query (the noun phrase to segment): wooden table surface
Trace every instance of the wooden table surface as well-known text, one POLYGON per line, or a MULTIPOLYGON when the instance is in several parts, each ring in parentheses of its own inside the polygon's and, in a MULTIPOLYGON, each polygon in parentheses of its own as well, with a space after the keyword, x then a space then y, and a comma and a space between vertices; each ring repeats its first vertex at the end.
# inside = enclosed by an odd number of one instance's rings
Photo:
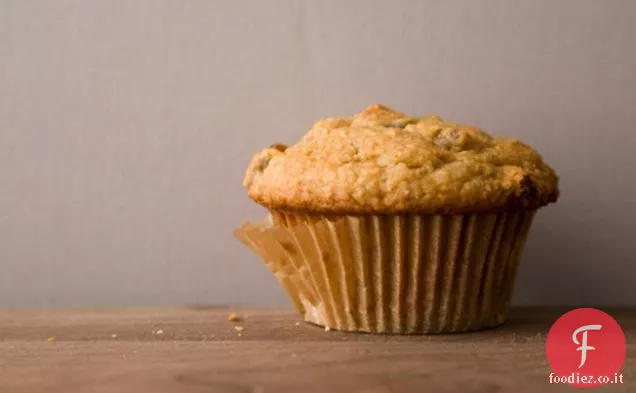
MULTIPOLYGON (((545 357, 545 339, 551 325, 566 309, 515 309, 509 322, 498 329, 474 333, 430 336, 391 336, 327 332, 318 327, 302 323, 293 311, 274 309, 187 308, 183 309, 49 310, 0 310, 0 393, 40 392, 55 393, 149 392, 153 393, 176 392, 190 393, 209 392, 342 392, 346 393, 419 392, 515 392, 575 391, 570 386, 548 384, 550 370, 545 357), (229 312, 236 312, 242 321, 234 323, 227 320, 229 312)), ((595 388, 600 392, 636 392, 636 310, 606 310, 622 325, 628 344, 628 357, 623 368, 624 384, 595 388)))

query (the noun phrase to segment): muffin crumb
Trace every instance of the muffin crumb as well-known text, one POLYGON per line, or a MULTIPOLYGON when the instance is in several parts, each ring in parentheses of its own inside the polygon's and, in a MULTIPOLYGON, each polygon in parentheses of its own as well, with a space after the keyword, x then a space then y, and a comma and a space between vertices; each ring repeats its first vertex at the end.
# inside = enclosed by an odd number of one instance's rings
POLYGON ((233 322, 239 322, 240 320, 240 318, 234 313, 230 313, 227 318, 228 321, 233 322))
POLYGON ((241 332, 244 331, 244 327, 239 325, 235 325, 237 326, 234 326, 234 328, 237 332, 241 332))

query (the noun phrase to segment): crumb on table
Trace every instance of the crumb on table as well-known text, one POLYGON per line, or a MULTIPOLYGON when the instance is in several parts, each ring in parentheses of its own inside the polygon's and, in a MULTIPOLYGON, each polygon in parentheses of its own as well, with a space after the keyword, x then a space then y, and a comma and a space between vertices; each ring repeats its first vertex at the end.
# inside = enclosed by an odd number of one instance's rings
POLYGON ((238 322, 240 320, 238 316, 234 313, 230 313, 227 318, 229 322, 238 322))

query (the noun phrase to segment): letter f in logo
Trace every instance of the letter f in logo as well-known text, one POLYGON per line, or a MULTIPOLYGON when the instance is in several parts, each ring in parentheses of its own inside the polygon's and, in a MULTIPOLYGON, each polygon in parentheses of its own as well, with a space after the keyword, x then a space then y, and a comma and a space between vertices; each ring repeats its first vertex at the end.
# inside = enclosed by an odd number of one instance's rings
POLYGON ((586 360, 586 355, 588 350, 595 350, 595 348, 587 345, 588 331, 591 330, 601 330, 602 325, 586 325, 582 326, 575 330, 572 336, 572 339, 574 343, 581 346, 577 348, 577 351, 581 351, 581 362, 578 368, 580 368, 585 364, 586 360), (582 339, 580 343, 578 340, 577 335, 582 332, 582 339))

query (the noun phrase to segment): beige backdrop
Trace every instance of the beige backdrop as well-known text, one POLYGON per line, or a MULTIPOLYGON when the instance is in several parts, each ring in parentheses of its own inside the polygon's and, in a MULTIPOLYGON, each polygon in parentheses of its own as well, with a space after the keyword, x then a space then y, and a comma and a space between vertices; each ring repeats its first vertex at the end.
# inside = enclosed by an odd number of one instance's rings
POLYGON ((251 303, 256 304, 287 304, 284 296, 261 263, 230 236, 232 229, 248 219, 260 218, 264 211, 246 198, 240 182, 251 153, 273 142, 294 143, 318 117, 352 114, 377 101, 415 115, 435 112, 450 119, 479 125, 495 134, 517 137, 535 146, 562 176, 562 200, 540 213, 528 243, 516 297, 517 303, 578 304, 636 304, 636 239, 636 154, 636 1, 589 0, 459 1, 143 1, 0 0, 0 306, 251 303))

